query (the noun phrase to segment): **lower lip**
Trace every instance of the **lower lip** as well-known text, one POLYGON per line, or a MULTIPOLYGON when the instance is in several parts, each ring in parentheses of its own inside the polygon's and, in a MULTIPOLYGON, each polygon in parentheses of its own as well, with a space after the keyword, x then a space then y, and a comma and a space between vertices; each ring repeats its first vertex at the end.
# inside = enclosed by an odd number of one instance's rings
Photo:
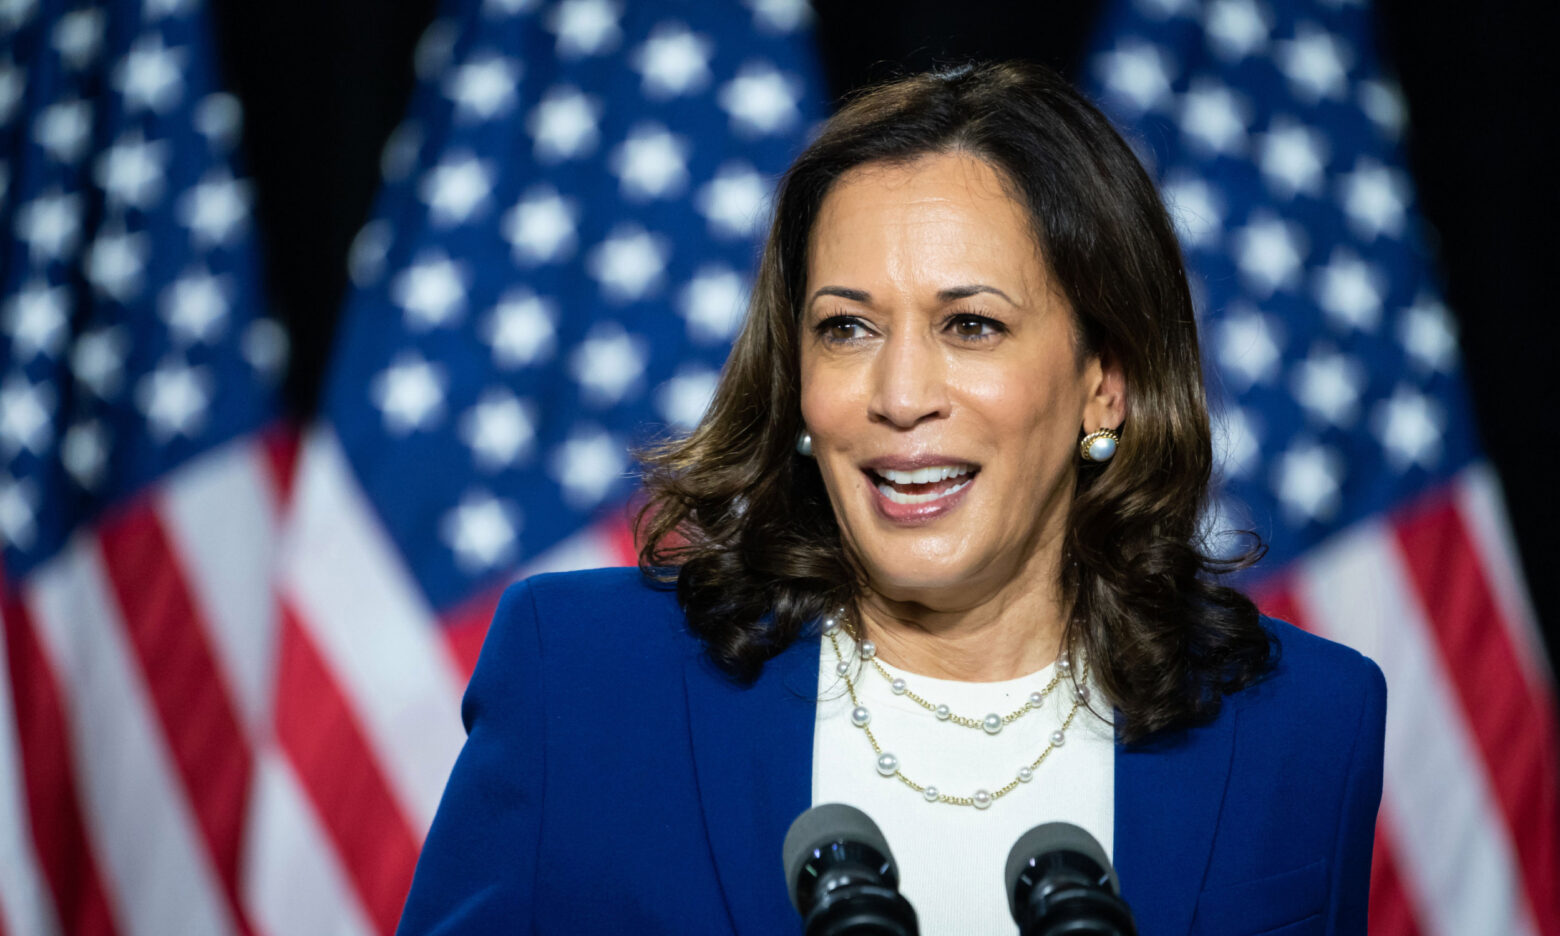
POLYGON ((921 525, 935 520, 947 514, 960 504, 979 476, 971 475, 965 484, 952 493, 938 499, 921 503, 903 504, 891 500, 880 491, 874 478, 864 471, 863 477, 869 489, 878 515, 893 523, 908 526, 921 525))

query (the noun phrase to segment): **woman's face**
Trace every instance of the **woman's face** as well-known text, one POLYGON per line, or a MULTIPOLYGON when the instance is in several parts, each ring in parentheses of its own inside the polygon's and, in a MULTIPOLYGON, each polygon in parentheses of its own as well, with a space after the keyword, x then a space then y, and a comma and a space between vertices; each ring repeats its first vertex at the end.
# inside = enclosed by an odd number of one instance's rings
POLYGON ((841 177, 824 201, 811 236, 801 332, 802 414, 846 544, 865 569, 871 588, 889 600, 917 602, 939 610, 956 610, 984 602, 1023 577, 1056 573, 1054 566, 1074 483, 1079 433, 1121 423, 1123 389, 1121 375, 1094 356, 1079 361, 1069 305, 1050 279, 1023 207, 1004 192, 997 170, 974 156, 955 153, 927 156, 907 165, 868 164, 841 177))

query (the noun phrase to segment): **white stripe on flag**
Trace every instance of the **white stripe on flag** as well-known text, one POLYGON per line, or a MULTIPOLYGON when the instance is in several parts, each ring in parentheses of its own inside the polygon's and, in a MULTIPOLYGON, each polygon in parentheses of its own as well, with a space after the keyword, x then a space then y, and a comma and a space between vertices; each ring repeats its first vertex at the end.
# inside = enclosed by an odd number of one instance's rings
POLYGON ((58 677, 67 711, 88 839, 99 860, 111 901, 125 914, 118 922, 125 936, 165 936, 172 933, 233 934, 235 926, 168 749, 127 640, 95 537, 80 536, 31 578, 25 588, 44 649, 58 677))
POLYGON ((22 761, 17 734, 6 642, 4 638, 4 622, 0 622, 0 931, 17 936, 55 936, 60 932, 50 894, 39 871, 33 846, 22 761))
POLYGON ((1442 664, 1423 610, 1389 528, 1367 521, 1301 559, 1297 593, 1307 619, 1321 635, 1348 644, 1378 663, 1386 676, 1388 691, 1383 809, 1394 841, 1390 843, 1408 890, 1414 895, 1420 922, 1430 933, 1457 936, 1468 933, 1532 934, 1536 930, 1521 893, 1513 846, 1495 803, 1484 764, 1442 664))
POLYGON ((252 737, 263 737, 269 728, 277 632, 275 586, 268 572, 275 560, 278 506, 263 465, 264 451, 257 442, 247 438, 190 462, 163 484, 158 509, 185 572, 185 581, 205 623, 232 698, 252 737))
POLYGON ((321 429, 311 432, 301 459, 282 561, 281 585, 353 704, 384 772, 419 837, 428 827, 465 736, 458 711, 463 685, 438 633, 435 618, 360 491, 334 433, 321 429))
POLYGON ((251 823, 245 853, 244 903, 258 929, 275 936, 377 936, 355 895, 354 887, 339 864, 333 844, 326 835, 285 755, 273 748, 258 754, 251 823))
POLYGON ((1458 510, 1478 550, 1485 579, 1490 586, 1530 686, 1534 689, 1546 689, 1553 695, 1554 678, 1547 664, 1548 657, 1538 628, 1536 612, 1531 603, 1520 560, 1507 519, 1508 515, 1497 476, 1490 464, 1481 461, 1460 476, 1454 488, 1458 510))
POLYGON ((620 564, 621 558, 608 530, 598 523, 588 527, 556 544, 527 564, 516 577, 517 581, 536 574, 598 568, 620 564))

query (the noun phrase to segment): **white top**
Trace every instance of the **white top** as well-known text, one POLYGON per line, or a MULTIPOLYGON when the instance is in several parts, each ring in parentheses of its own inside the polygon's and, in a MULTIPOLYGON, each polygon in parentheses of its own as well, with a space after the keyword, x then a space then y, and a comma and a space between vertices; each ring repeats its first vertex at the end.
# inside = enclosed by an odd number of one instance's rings
MULTIPOLYGON (((1060 820, 1079 825, 1095 836, 1110 856, 1113 851, 1114 750, 1112 725, 1081 705, 1062 745, 1054 748, 1027 783, 1022 783, 985 809, 930 802, 896 778, 881 775, 869 739, 851 720, 852 704, 831 641, 823 638, 813 761, 813 804, 844 803, 865 811, 883 831, 899 869, 901 890, 915 908, 923 936, 950 934, 1016 934, 1002 880, 1009 850, 1020 835, 1040 823, 1060 820)), ((868 664, 855 660, 855 644, 841 631, 838 644, 849 660, 859 702, 871 712, 869 726, 884 750, 898 756, 901 773, 918 783, 935 786, 944 794, 969 797, 979 788, 993 793, 1009 783, 1043 751, 1073 705, 1073 681, 1064 678, 1037 709, 1006 725, 995 735, 940 720, 906 696, 893 694, 889 681, 868 664)), ((1023 706, 1032 691, 1043 690, 1056 671, 1053 665, 1016 680, 984 683, 937 679, 883 666, 893 676, 904 678, 909 690, 935 704, 947 704, 954 714, 980 719, 993 712, 1004 716, 1023 706)), ((1092 706, 1109 716, 1110 709, 1090 679, 1092 706)))

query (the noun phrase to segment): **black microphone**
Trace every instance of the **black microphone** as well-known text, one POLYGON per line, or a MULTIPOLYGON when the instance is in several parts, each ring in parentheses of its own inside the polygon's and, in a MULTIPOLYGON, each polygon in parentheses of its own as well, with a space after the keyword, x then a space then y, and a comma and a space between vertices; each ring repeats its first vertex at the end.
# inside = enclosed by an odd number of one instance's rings
POLYGON ((804 919, 805 936, 919 936, 916 914, 907 899, 898 892, 898 873, 886 840, 875 823, 864 812, 843 804, 823 804, 807 810, 793 822, 785 838, 782 853, 790 899, 804 919))
POLYGON ((1005 877, 1010 908, 1023 936, 1136 936, 1135 922, 1127 905, 1119 895, 1119 882, 1102 846, 1085 830, 1071 823, 1055 822, 1037 826, 1020 837, 1009 853, 1005 877))

